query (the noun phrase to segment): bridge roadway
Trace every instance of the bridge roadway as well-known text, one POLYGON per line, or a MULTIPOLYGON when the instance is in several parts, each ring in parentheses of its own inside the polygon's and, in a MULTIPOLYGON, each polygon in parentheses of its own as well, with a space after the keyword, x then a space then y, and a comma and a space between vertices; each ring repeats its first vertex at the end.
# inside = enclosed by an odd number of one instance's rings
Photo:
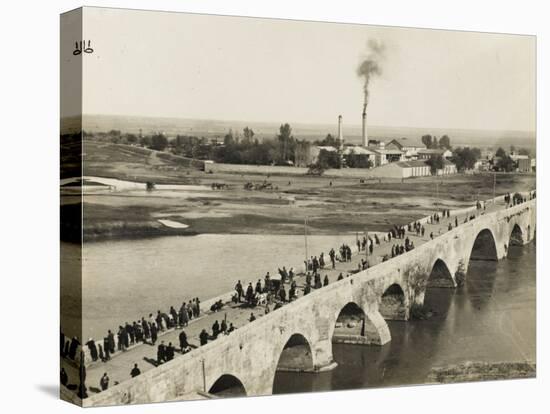
MULTIPOLYGON (((335 367, 332 357, 332 341, 381 345, 392 340, 385 319, 408 320, 413 304, 422 305, 426 287, 455 287, 462 272, 466 273, 470 258, 497 260, 505 257, 511 238, 521 244, 532 240, 535 233, 536 205, 528 193, 524 193, 528 201, 515 206, 506 205, 502 196, 486 202, 486 210, 474 207, 451 211, 450 218, 441 218, 439 223, 429 223, 428 217, 419 220, 425 227, 424 236, 417 236, 415 231, 405 233, 415 246, 414 250, 382 263, 384 255, 391 256, 391 245, 404 243, 404 239, 393 239, 375 246, 372 256, 355 250, 351 262, 337 262, 335 269, 331 269, 330 261, 320 273, 329 277, 330 284, 303 297, 304 275, 297 277, 299 299, 265 316, 263 307, 249 308, 229 303, 218 313, 207 312, 184 328, 190 344, 198 348, 185 355, 177 352, 174 361, 155 366, 157 347, 146 344, 136 346, 123 353, 117 352, 110 361, 92 363, 87 370, 86 384, 89 396, 82 404, 89 406, 188 399, 213 390, 221 376, 237 380, 246 395, 271 394, 274 375, 277 370, 289 370, 317 372, 335 367), (210 333, 215 320, 221 321, 224 317, 238 329, 231 334, 221 337, 200 348, 198 336, 203 327, 210 333), (341 310, 348 302, 359 306, 364 323, 358 331, 352 319, 342 319, 341 310), (111 388, 96 395, 103 372, 109 373, 111 388), (371 266, 367 271, 357 272, 359 261, 366 256, 371 266), (132 380, 129 375, 135 362, 143 374, 132 380), (323 307, 323 302, 330 297, 338 300, 323 307), (251 312, 257 317, 256 322, 248 322, 251 312), (336 283, 339 273, 344 273, 345 279, 336 283), (474 214, 476 219, 463 222, 474 214), (460 225, 455 229, 455 218, 460 225), (447 230, 450 222, 453 230, 447 230)), ((159 335, 158 342, 171 343, 178 348, 180 328, 159 335)), ((353 249, 356 239, 351 235, 349 243, 353 249)), ((254 287, 256 281, 264 276, 250 280, 254 287)), ((242 280, 245 289, 249 282, 242 280)))

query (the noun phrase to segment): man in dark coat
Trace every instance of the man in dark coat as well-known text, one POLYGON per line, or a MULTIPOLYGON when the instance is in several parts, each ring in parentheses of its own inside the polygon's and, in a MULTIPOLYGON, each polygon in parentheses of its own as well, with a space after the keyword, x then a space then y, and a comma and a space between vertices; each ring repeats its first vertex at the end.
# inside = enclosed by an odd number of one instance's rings
POLYGON ((178 322, 178 314, 173 306, 171 306, 170 309, 170 314, 172 317, 172 327, 173 327, 177 326, 178 322))
POLYGON ((109 378, 107 374, 108 373, 104 373, 100 380, 100 387, 102 391, 104 391, 108 389, 109 383, 109 378))
POLYGON ((227 330, 227 324, 225 319, 223 319, 221 323, 220 332, 220 333, 224 333, 225 334, 227 330))
POLYGON ((189 346, 187 339, 187 335, 186 335, 185 331, 182 330, 179 335, 180 348, 183 354, 184 349, 188 348, 189 346))
POLYGON ((200 345, 202 346, 207 344, 208 340, 208 334, 205 329, 203 329, 200 334, 199 337, 200 341, 200 345))
POLYGON ((68 383, 68 376, 64 368, 61 368, 60 377, 60 381, 63 386, 66 386, 68 383))
POLYGON ((235 290, 237 294, 238 303, 242 302, 241 301, 241 297, 243 296, 243 288, 240 280, 239 279, 237 283, 235 286, 235 290))
POLYGON ((146 339, 150 338, 150 330, 149 323, 146 321, 144 317, 142 317, 141 322, 142 327, 143 331, 144 338, 146 339))
POLYGON ((168 345, 165 349, 165 360, 168 361, 172 360, 174 358, 175 354, 175 349, 170 341, 168 345))
POLYGON ((107 337, 106 336, 103 340, 103 346, 105 354, 104 357, 105 357, 105 361, 110 360, 110 349, 109 338, 107 337))
POLYGON ((258 280, 255 287, 255 291, 257 294, 261 294, 262 292, 261 282, 262 281, 258 280))
POLYGON ((199 317, 200 315, 200 304, 201 302, 199 298, 195 298, 195 317, 199 317))
POLYGON ((141 373, 138 367, 138 363, 134 364, 134 368, 131 371, 131 377, 133 378, 141 374, 141 373))
POLYGON ((150 328, 151 334, 151 339, 152 345, 156 345, 155 344, 157 340, 157 327, 155 323, 153 323, 150 328))
POLYGON ((77 350, 80 343, 76 336, 74 337, 73 337, 70 344, 69 353, 69 358, 73 360, 75 359, 77 350))
POLYGON ((60 336, 60 353, 61 357, 62 357, 66 356, 64 354, 65 340, 65 336, 61 331, 60 336))
POLYGON ((286 291, 283 285, 281 283, 281 287, 279 292, 280 300, 283 302, 287 301, 286 300, 286 291))
POLYGON ((324 281, 323 285, 326 286, 330 283, 329 282, 328 275, 325 275, 324 281))
POLYGON ((130 325, 127 321, 125 324, 125 330, 129 339, 128 343, 126 345, 127 348, 130 344, 134 344, 135 342, 135 333, 132 325, 130 325))
POLYGON ((109 344, 109 349, 111 354, 113 354, 115 351, 115 343, 114 334, 110 331, 112 330, 108 330, 108 336, 107 336, 109 344))
POLYGON ((164 345, 164 341, 160 341, 162 342, 158 345, 157 352, 157 362, 159 365, 165 361, 166 359, 166 346, 164 345))
POLYGON ((97 348, 95 342, 92 338, 89 338, 89 340, 86 344, 90 352, 90 355, 92 359, 92 361, 97 361, 98 357, 98 353, 97 348))
POLYGON ((212 327, 213 335, 212 335, 215 340, 219 334, 220 330, 220 326, 219 325, 218 320, 216 320, 213 325, 212 327))
POLYGON ((246 300, 249 305, 250 303, 251 305, 254 294, 254 291, 251 283, 250 282, 247 288, 246 295, 246 300))

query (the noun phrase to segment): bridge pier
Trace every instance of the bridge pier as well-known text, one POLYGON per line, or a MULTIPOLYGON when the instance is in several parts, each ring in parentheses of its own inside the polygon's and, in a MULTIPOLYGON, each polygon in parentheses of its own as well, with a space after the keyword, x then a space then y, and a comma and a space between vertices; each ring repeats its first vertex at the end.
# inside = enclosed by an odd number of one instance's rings
POLYGON ((318 341, 314 346, 315 362, 313 369, 314 372, 322 372, 329 371, 337 367, 337 363, 334 361, 332 349, 332 342, 330 338, 329 338, 318 341))

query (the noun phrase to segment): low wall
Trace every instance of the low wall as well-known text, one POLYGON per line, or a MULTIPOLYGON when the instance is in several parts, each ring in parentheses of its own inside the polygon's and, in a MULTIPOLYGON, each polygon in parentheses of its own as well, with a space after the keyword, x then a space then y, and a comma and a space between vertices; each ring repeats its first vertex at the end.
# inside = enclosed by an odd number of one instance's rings
MULTIPOLYGON (((265 175, 269 174, 274 175, 306 175, 309 169, 305 167, 279 166, 263 165, 226 164, 222 163, 214 163, 206 162, 204 165, 205 172, 220 173, 253 174, 265 175)), ((324 172, 322 176, 331 177, 341 177, 366 178, 372 170, 366 169, 360 169, 345 168, 341 169, 329 169, 324 172)))

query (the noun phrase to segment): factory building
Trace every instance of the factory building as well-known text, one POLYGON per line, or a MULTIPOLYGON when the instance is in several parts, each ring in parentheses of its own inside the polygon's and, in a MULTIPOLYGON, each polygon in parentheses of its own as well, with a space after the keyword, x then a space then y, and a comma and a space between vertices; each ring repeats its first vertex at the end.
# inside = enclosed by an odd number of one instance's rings
MULTIPOLYGON (((423 160, 414 160, 412 161, 401 161, 387 164, 369 171, 369 176, 383 178, 390 178, 403 179, 407 178, 431 176, 432 175, 430 166, 423 160)), ((457 171, 455 165, 445 159, 444 164, 444 168, 437 171, 437 175, 444 175, 455 174, 457 171)))

